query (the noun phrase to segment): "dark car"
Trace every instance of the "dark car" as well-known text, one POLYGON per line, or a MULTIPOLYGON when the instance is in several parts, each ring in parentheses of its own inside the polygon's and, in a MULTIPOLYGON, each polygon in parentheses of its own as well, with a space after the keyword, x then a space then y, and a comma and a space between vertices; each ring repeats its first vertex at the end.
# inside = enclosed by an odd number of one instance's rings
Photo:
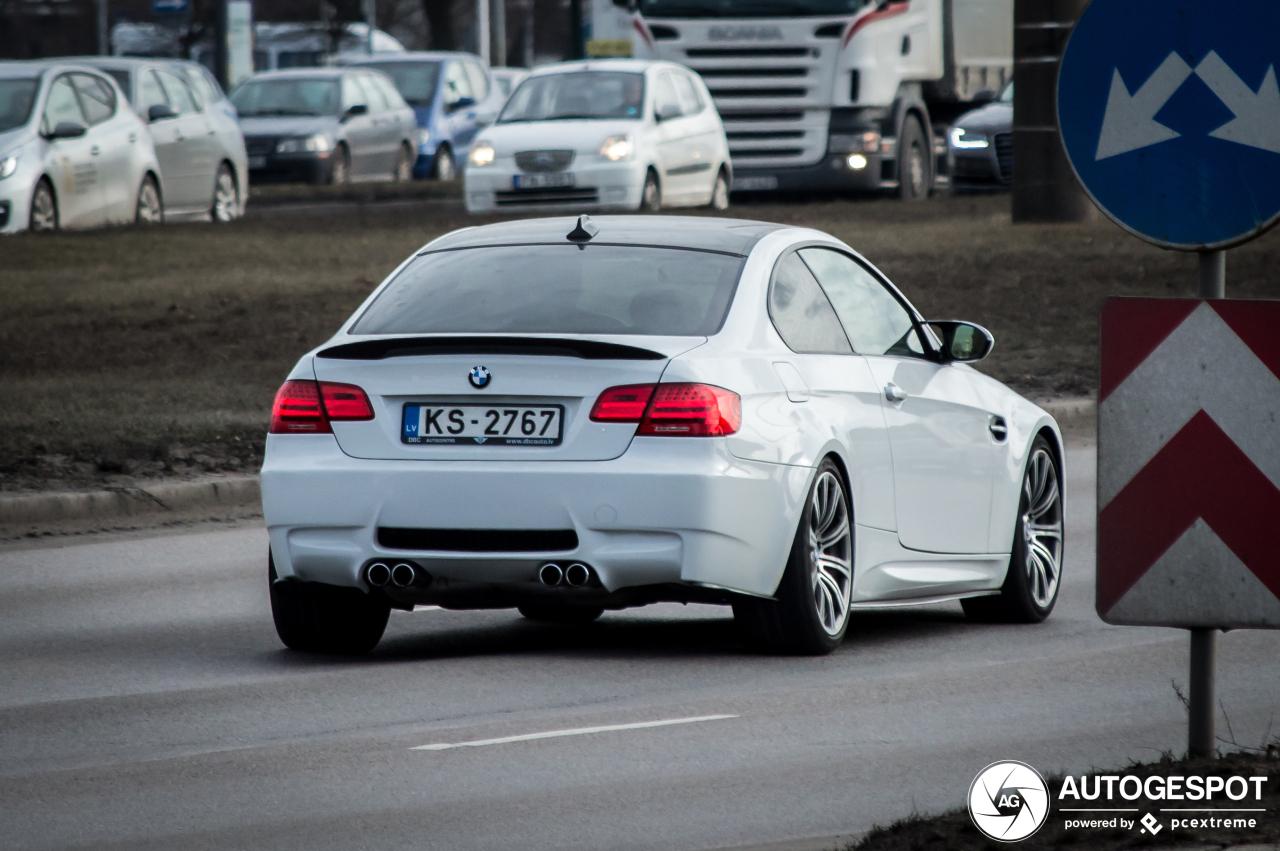
POLYGON ((371 68, 330 69, 299 69, 255 74, 238 85, 229 97, 239 114, 246 145, 251 181, 280 180, 336 183, 411 179, 418 135, 414 114, 387 76, 371 68))
POLYGON ((1011 184, 1013 167, 1012 123, 1013 119, 1013 82, 1009 81, 990 102, 959 117, 948 132, 948 156, 953 189, 957 191, 988 190, 1006 188, 1011 184))

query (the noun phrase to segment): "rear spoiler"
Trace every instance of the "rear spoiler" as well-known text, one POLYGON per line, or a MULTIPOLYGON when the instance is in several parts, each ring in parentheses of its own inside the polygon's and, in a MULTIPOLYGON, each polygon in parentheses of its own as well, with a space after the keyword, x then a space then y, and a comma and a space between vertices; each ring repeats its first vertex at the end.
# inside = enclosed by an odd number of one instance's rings
POLYGON ((331 359, 356 360, 377 360, 392 357, 447 355, 511 355, 572 357, 593 360, 665 360, 667 355, 644 348, 614 343, 568 338, 509 337, 491 336, 432 336, 376 339, 338 345, 318 351, 316 357, 331 359))

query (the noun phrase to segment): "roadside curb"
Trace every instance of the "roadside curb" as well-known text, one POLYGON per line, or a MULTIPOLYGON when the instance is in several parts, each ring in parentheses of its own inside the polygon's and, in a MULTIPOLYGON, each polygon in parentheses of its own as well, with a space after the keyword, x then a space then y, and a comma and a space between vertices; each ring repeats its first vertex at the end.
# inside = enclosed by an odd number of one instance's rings
POLYGON ((14 526, 76 520, 91 520, 162 513, 182 510, 245 505, 260 501, 261 495, 259 478, 256 474, 230 477, 210 478, 196 481, 159 483, 144 486, 88 492, 54 493, 0 497, 0 526, 14 526))

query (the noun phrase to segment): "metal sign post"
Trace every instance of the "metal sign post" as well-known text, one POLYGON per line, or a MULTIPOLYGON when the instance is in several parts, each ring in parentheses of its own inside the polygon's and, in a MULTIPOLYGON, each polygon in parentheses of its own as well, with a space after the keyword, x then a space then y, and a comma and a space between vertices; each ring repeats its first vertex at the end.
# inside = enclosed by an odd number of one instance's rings
POLYGON ((1099 397, 1097 611, 1108 623, 1183 627, 1190 631, 1189 756, 1215 756, 1215 655, 1217 630, 1232 628, 1280 628, 1280 561, 1266 542, 1280 507, 1280 353, 1274 342, 1280 302, 1225 302, 1225 249, 1253 239, 1280 220, 1280 108, 1275 69, 1280 63, 1280 5, 1269 0, 1093 0, 1076 25, 1064 52, 1058 82, 1058 122, 1063 144, 1077 178, 1098 208, 1131 234, 1165 248, 1199 252, 1198 300, 1109 299, 1103 313, 1101 381, 1099 397))

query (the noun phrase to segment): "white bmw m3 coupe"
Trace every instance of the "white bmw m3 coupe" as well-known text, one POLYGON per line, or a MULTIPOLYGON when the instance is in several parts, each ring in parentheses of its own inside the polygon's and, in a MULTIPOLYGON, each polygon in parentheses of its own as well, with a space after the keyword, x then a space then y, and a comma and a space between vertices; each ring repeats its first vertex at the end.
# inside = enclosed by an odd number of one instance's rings
POLYGON ((514 608, 534 620, 584 624, 611 610, 665 601, 728 604, 751 643, 774 652, 821 654, 841 643, 853 609, 959 600, 972 619, 1038 623, 1050 613, 1058 593, 1063 555, 1062 438, 1048 413, 971 367, 994 343, 983 327, 960 321, 926 321, 885 277, 849 246, 819 231, 743 220, 669 217, 583 217, 517 221, 455 231, 424 246, 396 269, 328 342, 301 358, 275 399, 262 476, 273 615, 283 644, 298 650, 362 654, 379 643, 392 607, 514 608))

